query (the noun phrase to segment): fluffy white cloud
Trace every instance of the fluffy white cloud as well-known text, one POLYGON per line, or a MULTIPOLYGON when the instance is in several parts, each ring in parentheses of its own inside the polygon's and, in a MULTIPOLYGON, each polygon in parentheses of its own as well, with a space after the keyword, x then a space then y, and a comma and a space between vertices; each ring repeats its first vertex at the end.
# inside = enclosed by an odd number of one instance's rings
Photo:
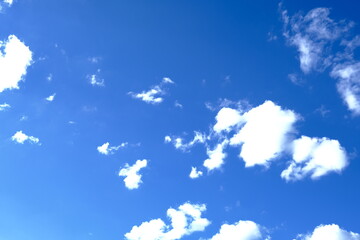
POLYGON ((207 148, 207 153, 208 157, 209 158, 204 161, 203 166, 207 168, 208 170, 209 171, 213 171, 212 170, 221 168, 221 167, 224 163, 224 159, 225 159, 227 155, 224 151, 225 147, 227 146, 229 141, 228 140, 224 140, 222 143, 216 144, 218 145, 214 148, 216 149, 210 150, 211 149, 207 148))
POLYGON ((261 227, 257 224, 255 222, 249 221, 240 221, 232 225, 228 224, 223 224, 220 229, 219 233, 213 236, 210 240, 259 240, 264 239, 262 234, 261 231, 261 227))
POLYGON ((206 206, 204 204, 198 205, 197 204, 185 203, 176 209, 172 208, 168 209, 167 215, 171 222, 171 225, 166 225, 163 220, 159 219, 151 220, 147 222, 143 222, 140 226, 134 226, 129 233, 124 234, 127 240, 175 240, 180 239, 185 236, 197 231, 203 231, 211 222, 207 219, 201 217, 202 213, 206 210, 206 206))
POLYGON ((17 131, 11 138, 13 142, 14 141, 18 143, 22 144, 26 141, 31 143, 40 144, 39 142, 39 138, 33 137, 34 136, 29 136, 25 134, 21 131, 17 131))
POLYGON ((142 175, 138 173, 141 169, 147 167, 147 160, 145 159, 143 160, 137 160, 135 164, 131 166, 128 164, 124 165, 126 166, 120 170, 119 175, 125 177, 124 180, 125 186, 130 190, 139 188, 139 184, 142 183, 142 179, 141 181, 142 175))
POLYGON ((27 67, 31 65, 32 59, 32 53, 29 48, 14 35, 10 35, 6 41, 0 41, 0 93, 7 89, 17 89, 19 88, 18 84, 23 78, 26 74, 27 67))
POLYGON ((340 64, 334 67, 331 73, 331 76, 339 79, 337 86, 338 90, 342 97, 349 110, 353 112, 354 114, 359 115, 360 113, 360 62, 355 63, 350 63, 340 64))
POLYGON ((236 110, 231 108, 225 107, 226 108, 222 108, 218 113, 216 117, 216 121, 217 121, 213 128, 215 132, 220 132, 226 130, 224 131, 229 131, 231 128, 232 127, 240 123, 243 119, 239 111, 236 110))
POLYGON ((279 156, 283 151, 287 142, 287 136, 293 129, 293 125, 297 120, 296 114, 290 110, 284 110, 270 101, 266 101, 265 103, 243 114, 245 124, 230 140, 230 145, 234 146, 242 144, 240 156, 245 162, 245 167, 251 167, 258 164, 267 166, 269 162, 279 156))
POLYGON ((137 93, 129 92, 128 94, 134 98, 139 99, 147 103, 154 104, 158 104, 162 102, 164 100, 162 96, 166 94, 165 90, 164 90, 163 86, 167 84, 174 84, 174 83, 170 78, 164 77, 159 85, 154 86, 154 87, 147 91, 142 91, 141 93, 137 93))
POLYGON ((360 234, 352 232, 349 232, 340 228, 338 225, 334 224, 329 224, 331 225, 321 225, 315 228, 312 234, 302 234, 297 237, 296 240, 360 240, 360 234))
POLYGON ((1 104, 0 105, 0 111, 3 111, 11 107, 9 104, 5 103, 1 104))
POLYGON ((191 171, 189 175, 190 178, 194 179, 198 178, 203 175, 203 172, 202 171, 198 171, 196 167, 192 167, 191 171))
POLYGON ((293 179, 293 181, 302 179, 307 176, 310 175, 312 179, 316 179, 327 174, 331 172, 341 172, 348 164, 346 153, 337 140, 333 140, 326 138, 311 138, 306 136, 302 136, 301 138, 294 141, 293 144, 293 160, 287 169, 281 173, 281 177, 288 181, 293 179))
POLYGON ((44 99, 50 102, 52 102, 54 99, 56 95, 56 93, 53 94, 46 98, 44 99))
POLYGON ((13 0, 3 0, 3 2, 8 4, 11 5, 13 4, 13 0))
POLYGON ((92 86, 96 86, 103 87, 105 86, 105 82, 103 78, 102 80, 98 75, 101 71, 102 70, 98 69, 96 74, 88 75, 89 82, 92 86))
POLYGON ((119 144, 121 145, 115 146, 110 146, 110 144, 111 143, 107 142, 102 145, 97 147, 98 152, 102 154, 107 155, 115 153, 115 151, 120 150, 118 149, 123 148, 127 146, 129 144, 126 142, 119 144))

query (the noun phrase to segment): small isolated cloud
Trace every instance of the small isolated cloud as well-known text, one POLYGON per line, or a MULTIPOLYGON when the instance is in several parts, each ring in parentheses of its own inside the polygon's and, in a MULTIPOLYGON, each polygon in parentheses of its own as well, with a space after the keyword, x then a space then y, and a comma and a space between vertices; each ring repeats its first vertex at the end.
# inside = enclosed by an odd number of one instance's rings
POLYGON ((218 113, 216 117, 216 121, 217 121, 213 128, 215 132, 228 131, 234 126, 238 124, 243 120, 241 115, 240 112, 234 109, 225 107, 226 108, 222 108, 218 113))
POLYGON ((221 168, 221 167, 224 163, 224 159, 225 159, 227 155, 224 151, 225 148, 228 144, 228 140, 224 140, 222 143, 216 144, 218 145, 214 148, 216 149, 210 150, 211 149, 207 148, 207 153, 208 157, 209 158, 204 161, 203 166, 207 168, 208 170, 209 171, 213 171, 212 170, 221 168))
POLYGON ((115 146, 110 146, 110 144, 111 143, 107 142, 102 145, 97 147, 98 152, 105 155, 114 154, 115 152, 116 151, 127 146, 129 144, 126 142, 119 144, 121 145, 115 146))
POLYGON ((52 102, 54 99, 56 95, 56 93, 53 94, 48 97, 44 99, 47 101, 52 102))
POLYGON ((240 221, 234 224, 223 224, 220 229, 219 233, 213 236, 210 240, 255 240, 270 239, 269 237, 265 238, 264 237, 261 231, 261 226, 252 221, 240 221))
POLYGON ((210 224, 209 220, 201 216, 204 211, 206 211, 206 205, 202 204, 201 205, 188 203, 186 203, 178 207, 178 209, 171 208, 167 210, 167 215, 170 220, 171 224, 167 225, 163 220, 159 219, 155 219, 145 222, 138 226, 134 226, 131 231, 125 234, 126 240, 174 240, 181 239, 182 237, 190 235, 195 232, 200 231, 204 231, 206 227, 210 224))
POLYGON ((0 41, 0 93, 7 89, 19 89, 19 83, 23 78, 26 74, 27 67, 31 66, 32 60, 32 53, 29 48, 14 35, 10 35, 6 41, 0 41))
POLYGON ((147 160, 145 159, 143 160, 137 160, 135 164, 131 166, 128 164, 124 165, 126 166, 120 170, 119 175, 125 177, 124 180, 125 186, 130 190, 139 188, 139 184, 142 183, 142 179, 141 181, 142 175, 138 173, 141 169, 147 167, 147 160))
POLYGON ((180 108, 182 109, 183 107, 183 105, 176 100, 174 104, 175 107, 180 108))
POLYGON ((53 80, 53 75, 50 73, 46 78, 47 81, 50 82, 53 80))
POLYGON ((254 108, 243 114, 245 124, 230 140, 230 145, 234 146, 238 145, 242 145, 241 149, 240 156, 245 162, 245 167, 251 167, 255 165, 262 165, 266 166, 274 159, 280 155, 283 151, 287 142, 287 137, 293 130, 293 126, 297 119, 296 114, 290 110, 283 110, 280 106, 276 105, 271 101, 267 101, 259 106, 254 108))
POLYGON ((172 142, 175 148, 184 151, 186 151, 193 147, 195 144, 200 143, 204 143, 206 140, 206 135, 202 133, 195 131, 194 133, 194 137, 190 142, 186 143, 184 143, 184 141, 181 137, 177 137, 171 138, 170 136, 166 136, 165 139, 165 143, 169 143, 172 142))
POLYGON ((21 131, 17 131, 11 138, 13 142, 14 141, 18 143, 23 144, 24 142, 28 142, 38 144, 40 144, 39 138, 33 137, 34 136, 29 136, 25 134, 21 131))
POLYGON ((134 98, 137 99, 139 99, 147 103, 152 104, 158 104, 162 102, 164 100, 162 96, 166 94, 166 92, 164 89, 164 85, 170 84, 174 84, 174 83, 170 78, 164 77, 162 80, 162 82, 160 84, 153 87, 150 90, 146 91, 142 91, 141 93, 137 93, 129 92, 128 94, 134 98))
POLYGON ((298 235, 296 239, 293 240, 360 240, 360 234, 352 232, 350 232, 340 228, 338 225, 334 224, 330 224, 328 225, 321 225, 316 227, 312 233, 308 234, 302 234, 298 235))
POLYGON ((293 144, 293 160, 287 169, 281 173, 281 177, 289 181, 294 181, 302 179, 309 175, 313 180, 332 172, 340 173, 348 164, 346 153, 337 140, 333 140, 326 138, 311 138, 303 135, 301 138, 294 141, 293 144))
POLYGON ((192 167, 191 171, 189 175, 190 178, 193 179, 199 178, 199 177, 203 175, 203 172, 202 171, 198 171, 196 167, 192 167))
POLYGON ((0 111, 4 111, 12 107, 8 104, 6 103, 2 103, 4 104, 0 104, 0 111))
POLYGON ((92 86, 96 86, 103 87, 105 86, 105 81, 99 77, 99 74, 101 70, 99 69, 98 69, 96 74, 88 75, 89 82, 92 86))

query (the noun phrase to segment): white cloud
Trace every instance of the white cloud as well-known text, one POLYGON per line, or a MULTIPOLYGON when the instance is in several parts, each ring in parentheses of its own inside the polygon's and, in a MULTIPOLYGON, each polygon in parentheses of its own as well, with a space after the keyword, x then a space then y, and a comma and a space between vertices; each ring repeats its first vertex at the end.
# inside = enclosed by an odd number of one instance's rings
POLYGON ((226 108, 222 108, 218 113, 216 117, 216 121, 217 121, 213 128, 215 132, 220 132, 226 130, 224 131, 229 131, 231 128, 232 127, 240 123, 243 119, 239 111, 238 111, 234 109, 225 107, 226 108))
POLYGON ((28 136, 21 131, 17 131, 11 138, 13 142, 14 141, 18 143, 22 144, 26 141, 30 142, 31 143, 40 144, 39 142, 39 138, 34 137, 32 136, 28 136))
POLYGON ((329 173, 334 172, 340 173, 348 164, 346 153, 337 140, 333 140, 326 138, 311 138, 306 136, 302 136, 301 138, 294 141, 293 144, 293 160, 287 169, 281 173, 281 177, 289 181, 293 181, 302 179, 310 174, 311 179, 316 179, 329 173))
POLYGON ((5 42, 0 41, 0 93, 7 89, 17 89, 19 88, 18 84, 23 78, 26 74, 27 67, 31 65, 32 61, 32 53, 29 48, 14 35, 10 35, 5 42))
POLYGON ((145 159, 143 160, 137 160, 135 164, 131 166, 128 164, 124 165, 126 166, 120 170, 119 175, 125 177, 124 179, 125 185, 130 190, 139 188, 139 184, 142 183, 142 179, 141 181, 142 175, 138 173, 141 169, 147 167, 147 160, 145 159))
POLYGON ((339 79, 337 86, 338 90, 342 97, 349 110, 353 112, 354 114, 359 115, 360 113, 360 62, 355 63, 350 63, 340 64, 334 67, 331 73, 331 76, 339 79))
POLYGON ((3 111, 9 108, 11 108, 11 106, 9 104, 5 103, 1 104, 0 105, 0 111, 3 111))
POLYGON ((183 151, 187 151, 188 150, 196 144, 199 143, 205 143, 206 139, 206 135, 202 133, 195 131, 194 132, 194 137, 191 142, 186 143, 185 144, 183 139, 179 137, 171 138, 170 136, 166 136, 165 138, 165 142, 167 143, 172 142, 175 148, 183 151))
POLYGON ((182 109, 183 107, 183 105, 176 100, 174 104, 174 106, 182 109))
MULTIPOLYGON (((91 74, 93 75, 89 75, 88 78, 91 85, 94 86, 104 87, 105 86, 105 82, 103 78, 102 80, 98 75, 98 74, 91 74)), ((97 72, 100 73, 101 70, 99 69, 98 68, 97 72)))
POLYGON ((50 73, 46 78, 47 81, 50 82, 53 80, 53 75, 50 73))
POLYGON ((152 104, 158 104, 162 102, 163 102, 164 98, 160 96, 162 96, 166 94, 166 92, 163 87, 164 85, 169 84, 174 84, 174 83, 170 78, 164 77, 162 80, 162 82, 160 84, 153 87, 151 89, 147 91, 142 91, 141 93, 137 93, 129 92, 128 94, 134 98, 137 99, 139 99, 147 103, 152 104))
POLYGON ((224 151, 225 148, 228 144, 228 140, 224 140, 222 143, 216 144, 218 145, 214 148, 216 149, 210 150, 211 149, 207 148, 207 153, 208 157, 209 158, 204 161, 203 166, 207 168, 209 172, 215 169, 219 169, 222 166, 227 155, 224 151))
POLYGON ((53 94, 48 97, 44 99, 48 100, 46 101, 52 102, 54 99, 56 95, 56 93, 53 94))
POLYGON ((264 239, 261 232, 261 227, 257 224, 255 222, 249 221, 240 221, 232 225, 228 224, 223 224, 220 229, 219 233, 213 236, 210 240, 259 240, 264 239))
POLYGON ((202 171, 198 171, 196 167, 192 167, 191 171, 189 175, 190 178, 193 179, 199 178, 199 177, 203 175, 203 172, 202 171))
POLYGON ((11 5, 13 4, 13 0, 3 0, 3 2, 8 4, 11 5))
POLYGON ((162 219, 157 219, 151 220, 147 222, 143 222, 140 226, 134 226, 129 233, 124 234, 127 240, 175 240, 180 239, 185 236, 192 234, 193 232, 202 231, 210 224, 209 220, 201 217, 202 213, 206 210, 206 205, 202 204, 201 205, 186 203, 176 209, 172 208, 168 209, 167 215, 170 220, 171 224, 167 226, 162 219))
POLYGON ((129 144, 126 142, 119 144, 121 145, 115 146, 110 146, 110 144, 111 143, 107 142, 102 145, 97 147, 98 152, 102 154, 107 155, 115 153, 115 151, 120 150, 118 149, 123 148, 127 146, 129 144))
POLYGON ((230 145, 234 146, 242 144, 240 156, 245 162, 245 167, 251 167, 258 164, 267 166, 270 162, 272 160, 279 156, 283 151, 287 142, 287 135, 293 131, 293 125, 297 120, 297 116, 292 110, 284 110, 270 101, 266 101, 265 103, 243 114, 245 124, 238 133, 233 136, 230 140, 230 145))
POLYGON ((311 234, 301 234, 295 239, 298 240, 360 240, 360 234, 352 232, 350 232, 340 228, 338 225, 334 224, 329 224, 331 225, 323 225, 317 226, 311 234))

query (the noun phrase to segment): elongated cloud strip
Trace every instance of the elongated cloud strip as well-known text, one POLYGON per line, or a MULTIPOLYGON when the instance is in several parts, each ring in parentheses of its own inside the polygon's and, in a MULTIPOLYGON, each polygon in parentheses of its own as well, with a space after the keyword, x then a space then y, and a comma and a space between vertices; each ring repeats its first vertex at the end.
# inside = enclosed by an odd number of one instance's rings
POLYGON ((297 116, 292 110, 284 110, 270 101, 266 101, 265 103, 245 113, 242 117, 244 118, 245 124, 236 135, 233 136, 230 140, 230 145, 234 146, 243 144, 242 145, 240 156, 245 162, 245 167, 251 167, 255 165, 263 165, 267 166, 274 159, 282 153, 287 142, 287 135, 293 131, 293 125, 297 120, 297 116))
POLYGON ((129 92, 128 94, 134 98, 137 99, 139 99, 147 103, 152 104, 158 104, 162 102, 164 100, 162 96, 166 94, 166 92, 163 87, 167 84, 174 84, 174 83, 170 78, 164 77, 162 81, 159 85, 154 86, 154 87, 147 91, 142 91, 141 93, 137 93, 129 92))
POLYGON ((326 138, 311 138, 306 136, 302 136, 301 138, 294 141, 293 144, 293 160, 289 167, 281 173, 281 177, 289 181, 293 181, 302 179, 310 174, 311 179, 316 179, 327 174, 331 172, 335 172, 340 173, 348 164, 346 153, 337 140, 333 140, 326 138))
POLYGON ((321 225, 315 228, 313 232, 310 234, 301 234, 294 240, 360 240, 360 234, 352 232, 349 232, 340 228, 338 225, 334 224, 329 224, 331 225, 321 225))
POLYGON ((264 239, 262 234, 261 231, 261 227, 257 224, 255 222, 249 221, 240 221, 232 225, 228 224, 223 224, 220 229, 219 233, 213 236, 210 240, 260 240, 264 239))
POLYGON ((201 217, 202 213, 206 210, 206 205, 202 204, 201 205, 188 203, 185 203, 176 209, 172 208, 168 209, 167 215, 170 220, 171 224, 167 226, 164 221, 160 219, 154 219, 147 222, 143 222, 141 225, 133 227, 130 232, 125 234, 126 240, 175 240, 180 239, 185 236, 192 234, 193 232, 202 231, 210 224, 209 220, 201 217))
POLYGON ((98 152, 105 155, 114 154, 115 152, 116 151, 127 146, 129 144, 126 142, 119 144, 121 145, 115 146, 110 146, 110 144, 111 143, 107 142, 102 145, 97 147, 98 152))
POLYGON ((172 138, 169 136, 165 136, 165 140, 164 138, 165 143, 172 143, 176 149, 183 150, 181 151, 186 151, 193 147, 196 144, 201 143, 205 143, 206 139, 206 135, 202 133, 195 131, 194 132, 194 136, 192 140, 190 142, 186 143, 185 143, 183 138, 179 137, 176 137, 172 138))
POLYGON ((145 159, 143 160, 137 160, 135 164, 131 166, 128 164, 124 165, 126 166, 120 170, 119 175, 125 177, 124 180, 125 186, 130 190, 139 188, 140 183, 142 183, 142 179, 141 181, 142 175, 138 173, 141 169, 147 167, 147 160, 145 159))
POLYGON ((18 84, 23 78, 26 74, 27 67, 31 65, 32 59, 32 53, 29 48, 14 35, 10 35, 6 41, 0 41, 0 93, 7 89, 17 89, 19 88, 18 84))
POLYGON ((5 103, 4 104, 0 104, 0 111, 3 111, 11 107, 9 104, 5 103))
POLYGON ((17 132, 11 137, 12 141, 14 141, 18 143, 23 144, 24 142, 28 142, 32 143, 39 144, 40 139, 32 136, 29 136, 25 134, 21 131, 19 131, 17 132))

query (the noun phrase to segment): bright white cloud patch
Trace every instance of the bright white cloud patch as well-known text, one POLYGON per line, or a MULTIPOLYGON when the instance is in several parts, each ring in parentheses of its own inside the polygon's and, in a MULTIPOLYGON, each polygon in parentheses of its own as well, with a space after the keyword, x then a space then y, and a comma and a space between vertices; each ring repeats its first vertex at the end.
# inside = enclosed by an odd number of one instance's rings
POLYGON ((53 94, 46 98, 47 101, 51 102, 55 99, 56 93, 53 94))
POLYGON ((152 104, 158 104, 162 102, 164 100, 162 96, 166 94, 166 92, 164 89, 164 85, 169 84, 174 84, 174 83, 170 78, 164 77, 161 83, 160 84, 153 87, 150 90, 146 91, 142 91, 141 93, 137 93, 129 92, 128 94, 134 98, 137 99, 139 99, 147 103, 152 104))
POLYGON ((207 168, 210 172, 211 171, 215 169, 219 169, 224 163, 224 159, 225 159, 227 155, 224 151, 225 148, 228 144, 228 140, 224 140, 222 143, 216 144, 218 145, 214 148, 216 149, 210 150, 208 147, 207 151, 208 159, 205 160, 203 164, 203 166, 207 168))
POLYGON ((265 103, 243 114, 245 124, 230 140, 230 145, 234 146, 242 144, 240 156, 245 162, 245 167, 251 167, 258 164, 267 166, 269 162, 279 156, 282 152, 287 142, 287 135, 293 131, 293 125, 297 120, 297 116, 292 110, 284 110, 270 101, 266 101, 265 103))
POLYGON ((11 138, 13 142, 14 141, 18 143, 23 144, 24 142, 28 142, 32 143, 39 144, 39 138, 33 137, 34 136, 29 136, 25 134, 21 131, 16 132, 11 138))
POLYGON ((228 224, 223 224, 220 229, 219 233, 213 236, 210 240, 260 240, 264 239, 262 234, 261 231, 261 227, 257 224, 255 222, 249 221, 240 221, 232 225, 228 224))
POLYGON ((232 127, 240 123, 242 119, 240 112, 234 109, 225 107, 226 108, 222 108, 218 113, 216 117, 216 121, 217 121, 213 128, 215 132, 220 132, 226 130, 224 131, 229 131, 231 128, 232 127))
POLYGON ((137 160, 135 164, 131 166, 128 164, 124 165, 126 166, 120 170, 119 175, 125 177, 124 179, 125 185, 130 190, 139 188, 139 184, 142 183, 142 179, 141 181, 142 175, 138 173, 141 169, 147 167, 147 160, 145 159, 143 160, 137 160))
POLYGON ((297 237, 296 240, 360 240, 360 234, 352 232, 349 232, 340 228, 338 225, 334 224, 329 224, 331 225, 321 225, 315 228, 312 234, 302 234, 297 237))
POLYGON ((11 107, 9 104, 5 103, 1 104, 0 105, 0 111, 3 111, 11 107))
POLYGON ((170 136, 166 136, 165 139, 165 143, 169 143, 172 142, 175 148, 184 151, 186 151, 193 147, 195 144, 200 143, 205 143, 206 139, 206 135, 202 133, 195 131, 194 134, 194 138, 189 142, 185 143, 183 139, 179 137, 171 138, 170 136))
POLYGON ((126 233, 125 236, 126 240, 175 240, 180 239, 185 236, 192 234, 193 232, 202 231, 210 224, 209 220, 201 217, 202 213, 206 210, 206 205, 202 204, 201 205, 186 203, 176 209, 172 208, 168 209, 167 215, 170 220, 171 224, 167 226, 164 221, 160 219, 156 219, 145 222, 138 226, 134 226, 129 233, 126 233))
POLYGON ((98 73, 102 72, 101 71, 99 68, 97 71, 97 74, 93 74, 88 76, 89 81, 92 86, 96 86, 103 87, 105 86, 105 81, 99 77, 98 73))
POLYGON ((17 89, 19 88, 18 84, 23 78, 26 74, 27 67, 31 65, 32 59, 32 53, 29 48, 14 35, 10 35, 6 41, 0 41, 0 93, 7 89, 17 89))
POLYGON ((348 164, 346 153, 337 140, 333 140, 326 138, 311 138, 306 136, 302 136, 301 138, 294 141, 293 144, 293 160, 289 167, 281 173, 281 177, 288 181, 293 179, 293 181, 302 179, 310 174, 311 179, 316 179, 329 173, 334 172, 340 173, 348 164))
POLYGON ((192 179, 194 179, 198 178, 203 175, 203 172, 202 171, 198 171, 196 167, 192 167, 189 177, 192 179))
POLYGON ((115 146, 110 146, 110 144, 111 143, 107 142, 102 145, 97 147, 98 152, 105 155, 114 154, 115 152, 116 151, 127 146, 129 144, 126 142, 119 144, 121 145, 115 146))

